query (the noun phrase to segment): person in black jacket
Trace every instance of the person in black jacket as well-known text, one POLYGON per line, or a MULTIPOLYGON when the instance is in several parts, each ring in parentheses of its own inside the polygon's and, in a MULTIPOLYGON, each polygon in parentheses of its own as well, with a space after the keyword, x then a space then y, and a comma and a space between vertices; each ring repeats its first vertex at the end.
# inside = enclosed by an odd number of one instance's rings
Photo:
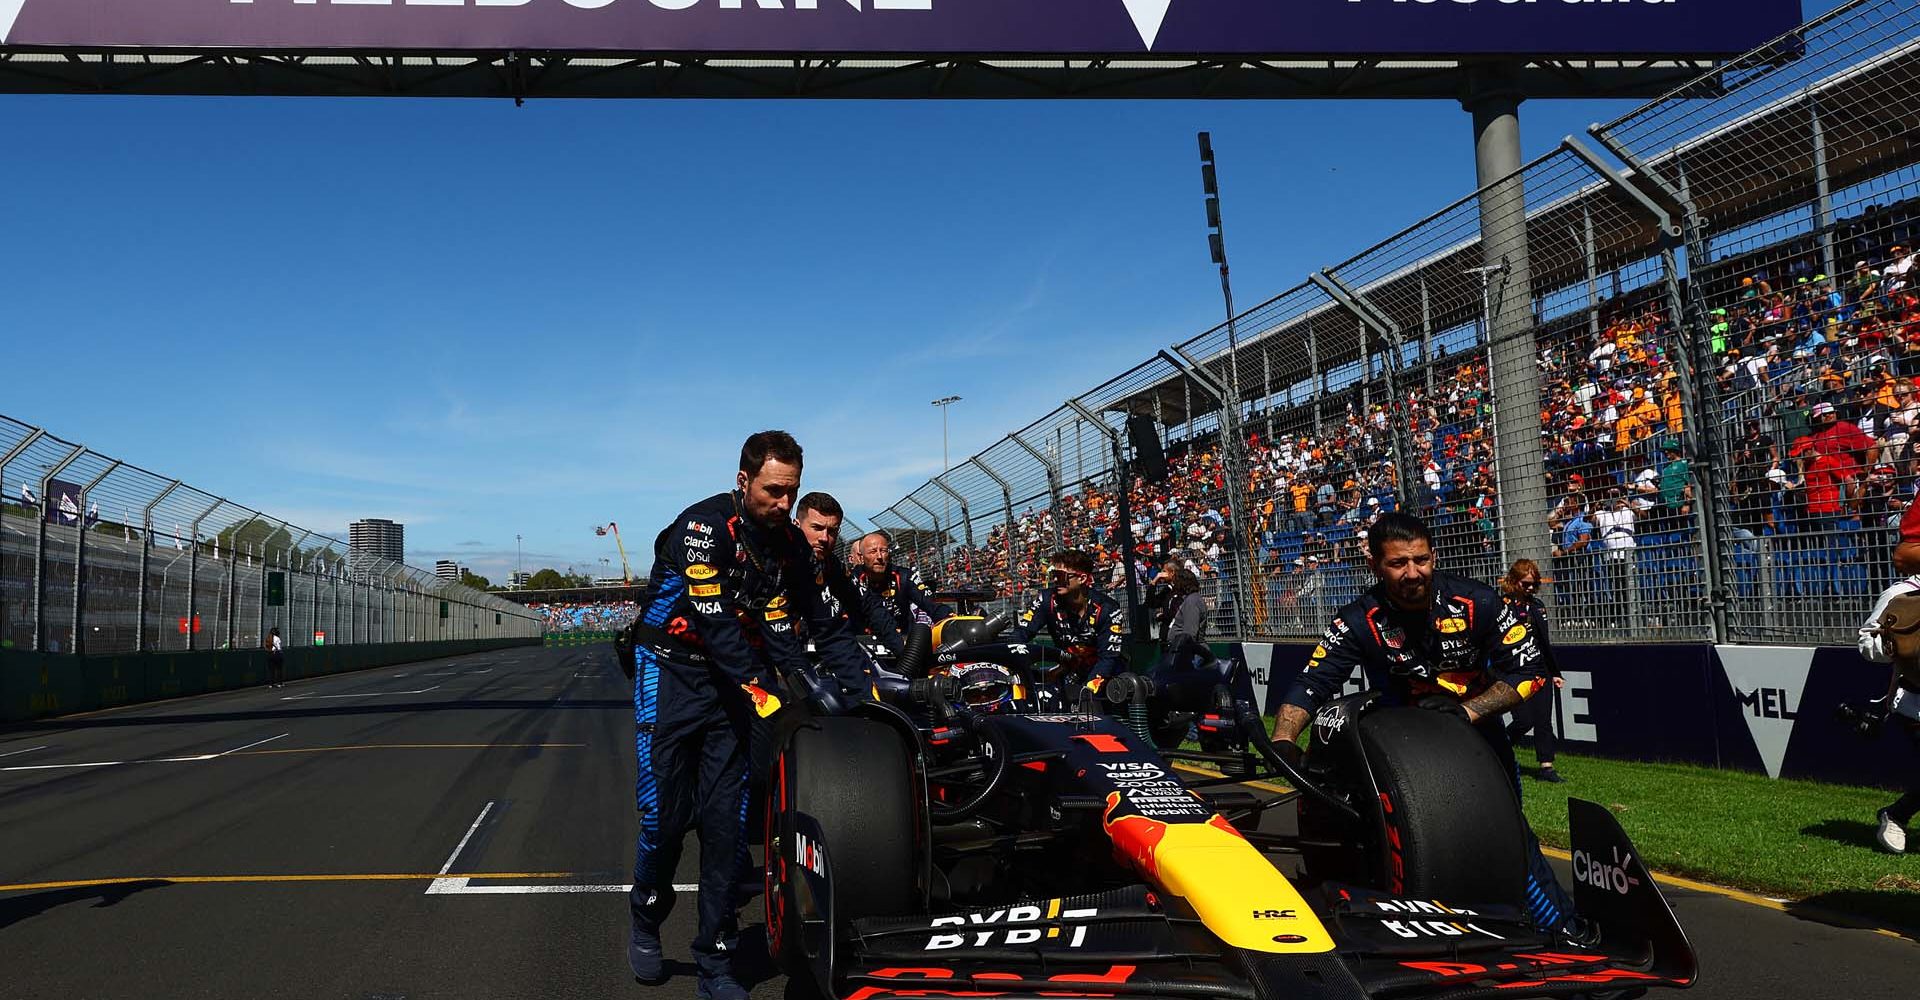
MULTIPOLYGON (((1378 583, 1338 612, 1281 706, 1273 733, 1275 753, 1298 759, 1297 740, 1319 705, 1336 696, 1357 669, 1386 705, 1413 706, 1458 717, 1486 741, 1520 790, 1511 745, 1500 719, 1548 684, 1539 650, 1526 623, 1493 589, 1475 581, 1438 572, 1430 529, 1417 517, 1396 512, 1383 515, 1367 531, 1368 564, 1378 583)), ((1528 909, 1538 927, 1581 938, 1589 933, 1528 830, 1528 909)))
POLYGON ((1552 649, 1546 608, 1537 595, 1542 582, 1542 576, 1538 564, 1530 559, 1521 559, 1514 562, 1497 586, 1503 598, 1529 630, 1540 652, 1546 675, 1552 681, 1552 688, 1543 690, 1514 709, 1507 733, 1510 740, 1516 741, 1531 730, 1539 763, 1536 780, 1549 783, 1563 783, 1566 779, 1555 769, 1556 735, 1553 728, 1553 716, 1558 689, 1564 685, 1552 649))
MULTIPOLYGON (((811 547, 825 574, 822 598, 830 611, 842 617, 855 632, 872 635, 897 657, 905 647, 904 632, 879 594, 863 590, 854 583, 835 553, 844 516, 843 508, 833 496, 819 491, 802 496, 795 509, 795 522, 811 547)), ((859 678, 841 678, 843 686, 858 686, 859 678)))
POLYGON ((1077 686, 1097 693, 1112 675, 1125 669, 1124 644, 1127 631, 1124 606, 1112 596, 1093 588, 1094 564, 1089 554, 1073 549, 1054 553, 1047 574, 1048 586, 1032 598, 1008 634, 1014 643, 1027 643, 1043 631, 1049 634, 1060 655, 1063 671, 1061 686, 1065 692, 1077 686))
POLYGON ((766 431, 751 436, 742 448, 735 489, 698 502, 675 517, 657 536, 647 604, 633 627, 637 773, 635 793, 640 820, 630 904, 629 967, 637 979, 655 983, 665 976, 659 929, 674 904, 674 878, 688 826, 698 826, 701 842, 697 933, 691 943, 699 976, 693 994, 703 1000, 747 1000, 748 993, 733 975, 731 957, 736 949, 736 889, 747 855, 747 776, 751 719, 778 709, 778 678, 796 678, 819 691, 799 626, 803 622, 827 671, 837 676, 863 670, 867 661, 842 620, 821 602, 826 575, 788 513, 798 493, 802 463, 801 447, 786 432, 766 431))
POLYGON ((902 570, 891 563, 891 539, 886 533, 875 531, 861 538, 861 555, 864 563, 854 575, 855 582, 866 592, 881 596, 900 629, 910 628, 917 620, 916 611, 926 616, 928 624, 937 623, 953 615, 954 609, 936 601, 927 593, 918 569, 902 570))

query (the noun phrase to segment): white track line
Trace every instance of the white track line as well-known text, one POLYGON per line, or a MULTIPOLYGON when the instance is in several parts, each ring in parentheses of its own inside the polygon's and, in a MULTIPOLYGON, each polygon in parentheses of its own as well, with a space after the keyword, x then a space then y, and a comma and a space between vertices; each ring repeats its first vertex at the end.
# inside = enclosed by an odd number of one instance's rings
MULTIPOLYGON (((631 885, 470 885, 470 878, 448 875, 472 838, 488 816, 495 803, 488 801, 437 873, 443 877, 432 880, 424 893, 430 895, 515 895, 548 894, 625 893, 631 890, 631 885)), ((675 892, 698 892, 698 884, 675 884, 675 892)))
POLYGON ((412 695, 430 692, 438 689, 440 685, 434 685, 427 688, 408 691, 369 692, 356 694, 310 695, 282 696, 281 701, 330 699, 363 698, 402 695, 412 695))
MULTIPOLYGON (((33 765, 14 765, 0 768, 0 772, 12 772, 107 767, 149 763, 198 762, 211 760, 284 738, 289 734, 282 734, 217 753, 212 753, 119 761, 107 761, 33 765)), ((45 746, 33 749, 46 749, 45 746)))
POLYGON ((0 753, 0 758, 10 757, 11 756, 34 752, 34 751, 48 749, 47 745, 11 751, 4 753, 0 753))
POLYGON ((443 875, 448 874, 477 830, 489 814, 495 803, 489 800, 485 805, 437 873, 443 875))
POLYGON ((283 733, 276 736, 254 742, 241 747, 234 748, 215 755, 217 757, 222 757, 234 753, 249 749, 284 738, 290 734, 283 733))

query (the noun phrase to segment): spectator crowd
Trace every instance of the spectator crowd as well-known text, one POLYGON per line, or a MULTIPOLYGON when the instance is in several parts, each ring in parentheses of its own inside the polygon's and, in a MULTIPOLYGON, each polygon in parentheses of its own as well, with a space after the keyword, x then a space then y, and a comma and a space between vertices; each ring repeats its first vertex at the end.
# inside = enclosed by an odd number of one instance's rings
MULTIPOLYGON (((1805 256, 1700 291, 1710 305, 1708 399, 1690 403, 1679 334, 1658 287, 1542 328, 1538 360, 1544 386, 1540 425, 1546 497, 1520 497, 1523 510, 1546 509, 1553 550, 1546 554, 1561 618, 1578 627, 1648 630, 1696 628, 1705 617, 1706 577, 1691 412, 1718 431, 1721 548, 1733 598, 1867 598, 1891 581, 1883 558, 1897 514, 1913 496, 1920 417, 1920 298, 1914 248, 1895 245, 1863 254, 1846 277, 1820 273, 1805 256)), ((1254 414, 1246 423, 1246 514, 1251 532, 1243 557, 1229 530, 1228 471, 1216 435, 1170 444, 1165 482, 1132 481, 1130 498, 1136 571, 1147 577, 1166 560, 1179 560, 1207 582, 1217 611, 1236 601, 1231 579, 1243 560, 1252 566, 1250 621, 1273 633, 1314 632, 1330 613, 1371 583, 1363 562, 1366 528, 1402 494, 1393 436, 1401 434, 1414 511, 1430 520, 1451 570, 1490 581, 1501 569, 1492 385, 1485 357, 1477 352, 1435 358, 1432 379, 1389 401, 1373 386, 1351 386, 1321 400, 1319 426, 1286 432, 1308 408, 1254 414)), ((941 582, 1013 597, 1037 589, 1055 539, 1092 551, 1116 591, 1124 586, 1116 493, 1110 484, 1084 483, 1049 507, 1032 507, 991 528, 984 545, 949 549, 941 582)))
POLYGON ((617 632, 632 622, 640 613, 639 603, 632 601, 606 601, 587 603, 532 603, 527 607, 544 617, 544 633, 551 634, 578 632, 617 632))

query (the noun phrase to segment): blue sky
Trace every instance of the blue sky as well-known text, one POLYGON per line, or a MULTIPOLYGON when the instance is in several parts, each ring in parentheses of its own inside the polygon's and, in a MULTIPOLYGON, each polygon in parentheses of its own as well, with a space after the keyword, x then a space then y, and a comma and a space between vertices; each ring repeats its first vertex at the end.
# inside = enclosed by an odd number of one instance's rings
MULTIPOLYGON (((939 395, 965 396, 951 411, 955 462, 1160 348, 1218 322, 1218 277, 1207 260, 1194 132, 1215 132, 1238 298, 1250 306, 1472 191, 1470 120, 1456 103, 566 103, 558 102, 0 98, 12 151, 0 164, 9 238, 0 242, 7 374, 0 412, 320 531, 336 532, 361 515, 406 522, 410 562, 456 557, 498 581, 514 567, 515 533, 525 536, 526 565, 594 568, 613 552, 590 528, 617 519, 642 571, 652 534, 686 504, 729 486, 740 439, 763 426, 791 429, 808 449, 806 487, 833 491, 862 519, 940 469, 939 395)), ((1528 157, 1630 106, 1617 102, 1530 102, 1522 112, 1528 157)))

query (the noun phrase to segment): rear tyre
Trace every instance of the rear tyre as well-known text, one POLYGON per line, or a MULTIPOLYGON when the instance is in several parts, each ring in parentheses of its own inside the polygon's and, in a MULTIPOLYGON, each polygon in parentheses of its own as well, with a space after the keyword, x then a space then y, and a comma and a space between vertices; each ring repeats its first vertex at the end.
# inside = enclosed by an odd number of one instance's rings
POLYGON ((1386 827, 1379 850, 1385 890, 1413 897, 1462 904, 1500 904, 1524 907, 1526 876, 1526 828, 1513 787, 1513 779, 1481 736, 1456 716, 1421 709, 1395 708, 1372 712, 1361 719, 1360 740, 1383 797, 1386 827))
POLYGON ((766 815, 766 930, 769 953, 786 975, 805 980, 812 976, 804 941, 805 920, 819 916, 824 900, 815 899, 797 855, 798 816, 809 817, 820 828, 816 847, 825 856, 827 877, 831 886, 834 926, 826 929, 836 936, 856 918, 907 915, 918 908, 916 817, 919 810, 907 748, 898 733, 882 723, 857 718, 827 717, 805 720, 784 731, 769 776, 766 815))

